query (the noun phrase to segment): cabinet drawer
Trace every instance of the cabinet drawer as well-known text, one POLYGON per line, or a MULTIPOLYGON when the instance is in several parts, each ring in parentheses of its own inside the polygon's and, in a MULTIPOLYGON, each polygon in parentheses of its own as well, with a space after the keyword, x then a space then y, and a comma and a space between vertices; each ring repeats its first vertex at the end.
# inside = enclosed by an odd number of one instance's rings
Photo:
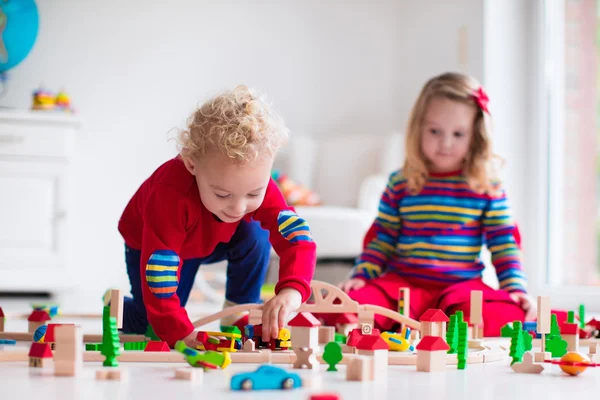
POLYGON ((69 128, 58 126, 27 125, 0 123, 0 155, 19 156, 28 156, 57 157, 61 158, 69 156, 71 152, 73 131, 69 128))

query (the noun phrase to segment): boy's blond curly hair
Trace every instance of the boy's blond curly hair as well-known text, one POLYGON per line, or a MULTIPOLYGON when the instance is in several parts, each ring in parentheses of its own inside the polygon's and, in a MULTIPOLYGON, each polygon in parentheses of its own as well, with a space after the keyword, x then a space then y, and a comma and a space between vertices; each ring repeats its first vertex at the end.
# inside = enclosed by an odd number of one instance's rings
POLYGON ((282 145, 287 141, 288 131, 281 117, 276 114, 260 94, 256 94, 246 86, 240 85, 231 91, 227 91, 207 101, 188 118, 188 128, 180 132, 178 136, 178 142, 182 156, 197 159, 207 152, 215 150, 239 163, 251 163, 266 154, 274 156, 282 145))
POLYGON ((482 110, 478 105, 473 95, 481 86, 474 78, 460 73, 445 73, 429 80, 424 86, 411 112, 408 123, 406 141, 406 157, 403 169, 403 174, 406 178, 409 192, 414 195, 420 192, 429 176, 426 159, 421 148, 421 138, 423 127, 423 121, 429 105, 434 98, 445 98, 475 107, 477 111, 473 127, 474 131, 469 152, 463 166, 463 172, 471 189, 478 193, 496 194, 500 183, 496 171, 498 165, 502 163, 501 158, 493 154, 491 137, 491 120, 490 115, 482 110))

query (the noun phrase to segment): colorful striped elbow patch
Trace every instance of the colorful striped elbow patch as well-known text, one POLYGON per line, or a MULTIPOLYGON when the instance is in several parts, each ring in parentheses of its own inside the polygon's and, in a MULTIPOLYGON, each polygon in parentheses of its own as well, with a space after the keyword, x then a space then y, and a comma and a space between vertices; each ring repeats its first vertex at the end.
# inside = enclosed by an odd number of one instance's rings
POLYGON ((305 220, 300 217, 294 212, 290 210, 284 210, 279 213, 277 223, 278 221, 278 230, 286 240, 295 243, 303 240, 313 242, 309 227, 305 220))
POLYGON ((156 250, 150 257, 146 269, 146 280, 152 293, 159 298, 169 298, 176 292, 178 285, 178 279, 177 274, 179 266, 180 258, 174 251, 168 250, 156 250))

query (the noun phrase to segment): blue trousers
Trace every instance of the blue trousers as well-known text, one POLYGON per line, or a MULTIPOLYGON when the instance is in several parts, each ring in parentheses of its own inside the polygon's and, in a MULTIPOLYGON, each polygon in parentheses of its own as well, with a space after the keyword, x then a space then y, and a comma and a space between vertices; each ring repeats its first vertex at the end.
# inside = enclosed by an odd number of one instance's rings
MULTIPOLYGON (((176 293, 180 300, 181 306, 185 306, 189 297, 198 270, 201 264, 207 264, 228 260, 225 298, 235 303, 260 303, 260 291, 263 284, 268 267, 271 246, 269 240, 269 232, 263 229, 258 222, 249 222, 241 221, 236 231, 228 243, 219 243, 212 254, 206 257, 183 260, 178 287, 176 293)), ((125 245, 125 257, 131 288, 132 297, 125 297, 123 313, 123 332, 142 334, 146 332, 148 324, 146 310, 142 296, 140 263, 141 251, 125 245)))

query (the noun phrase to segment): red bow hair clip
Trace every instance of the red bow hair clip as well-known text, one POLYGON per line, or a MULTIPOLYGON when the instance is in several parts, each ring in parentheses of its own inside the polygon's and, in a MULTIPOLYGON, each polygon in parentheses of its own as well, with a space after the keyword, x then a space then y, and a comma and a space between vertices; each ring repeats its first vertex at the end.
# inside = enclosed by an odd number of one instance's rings
POLYGON ((480 109, 485 112, 489 114, 490 114, 488 107, 489 99, 488 95, 487 94, 481 86, 480 88, 474 91, 472 96, 473 96, 480 109))

